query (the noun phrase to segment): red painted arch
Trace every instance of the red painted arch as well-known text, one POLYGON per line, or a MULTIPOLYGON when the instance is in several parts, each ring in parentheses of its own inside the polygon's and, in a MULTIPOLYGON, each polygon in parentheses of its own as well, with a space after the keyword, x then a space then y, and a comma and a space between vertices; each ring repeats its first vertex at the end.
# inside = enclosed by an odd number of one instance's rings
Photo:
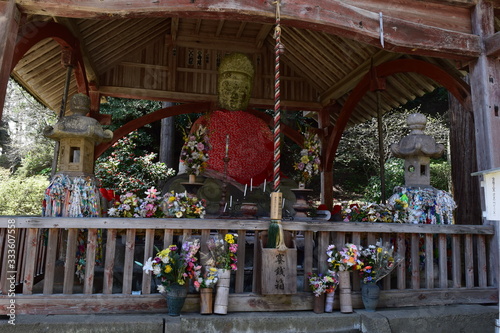
POLYGON ((53 22, 45 22, 35 21, 27 24, 20 28, 20 33, 14 51, 13 59, 11 65, 11 72, 29 49, 44 39, 51 38, 64 48, 71 50, 75 58, 76 64, 74 71, 76 81, 79 93, 84 93, 88 95, 89 91, 83 60, 80 50, 79 42, 64 25, 53 22))
MULTIPOLYGON (((110 147, 120 139, 135 130, 146 125, 164 118, 182 114, 195 113, 203 113, 208 112, 213 109, 213 104, 210 102, 205 102, 203 103, 199 103, 183 104, 160 109, 136 119, 130 121, 121 127, 113 133, 113 139, 109 142, 100 144, 96 146, 94 154, 94 159, 96 159, 110 147)), ((300 146, 303 146, 304 140, 303 136, 297 131, 288 126, 282 124, 283 128, 283 133, 289 137, 300 146)), ((249 110, 248 112, 258 117, 272 125, 272 117, 256 110, 249 110)))
POLYGON ((160 109, 136 119, 130 121, 118 129, 113 134, 113 139, 109 142, 100 144, 95 147, 94 156, 94 160, 98 158, 105 151, 120 139, 131 132, 153 122, 169 117, 183 114, 194 113, 200 113, 209 111, 212 106, 212 102, 199 103, 183 104, 160 109))
MULTIPOLYGON (((447 89, 463 106, 470 98, 470 86, 463 81, 455 78, 439 67, 424 61, 411 59, 400 59, 387 62, 375 67, 378 77, 386 77, 397 73, 412 72, 421 74, 437 82, 447 89)), ((355 107, 364 95, 369 91, 370 87, 371 74, 369 71, 353 90, 343 106, 339 116, 334 126, 332 133, 327 143, 326 155, 324 159, 325 170, 332 170, 334 158, 342 135, 355 107)))

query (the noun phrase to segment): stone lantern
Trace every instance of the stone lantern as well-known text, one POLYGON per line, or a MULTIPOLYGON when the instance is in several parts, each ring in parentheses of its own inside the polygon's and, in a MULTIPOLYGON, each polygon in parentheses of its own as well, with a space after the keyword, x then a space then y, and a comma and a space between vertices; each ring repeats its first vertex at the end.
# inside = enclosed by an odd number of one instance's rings
POLYGON ((94 169, 94 146, 102 142, 107 142, 111 140, 113 136, 113 132, 109 130, 103 130, 101 125, 96 119, 86 116, 89 111, 90 105, 90 101, 89 97, 83 94, 77 94, 72 97, 70 104, 70 111, 56 123, 53 127, 49 127, 44 130, 44 135, 49 138, 59 141, 60 145, 58 160, 58 172, 73 176, 93 175, 94 169))
POLYGON ((408 187, 430 187, 430 158, 437 158, 443 155, 444 147, 442 144, 437 144, 434 138, 423 133, 426 125, 426 118, 423 114, 417 113, 408 115, 407 122, 408 126, 411 131, 408 135, 404 137, 397 143, 391 145, 391 150, 394 156, 405 159, 404 167, 405 173, 405 185, 408 187))
POLYGON ((44 131, 45 136, 59 142, 60 146, 58 157, 58 170, 45 192, 42 210, 42 216, 69 217, 96 217, 101 215, 101 200, 94 174, 94 145, 109 141, 113 138, 113 132, 109 130, 104 130, 97 120, 86 116, 90 107, 90 101, 88 95, 78 94, 72 97, 70 104, 70 111, 52 127, 47 127, 44 131))

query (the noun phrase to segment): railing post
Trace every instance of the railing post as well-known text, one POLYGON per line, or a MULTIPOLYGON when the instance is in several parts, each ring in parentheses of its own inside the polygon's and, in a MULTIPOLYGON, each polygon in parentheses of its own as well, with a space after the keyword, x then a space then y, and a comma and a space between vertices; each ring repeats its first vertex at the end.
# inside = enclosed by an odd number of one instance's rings
MULTIPOLYGON (((154 236, 155 230, 153 229, 146 229, 145 240, 144 254, 144 258, 143 263, 144 263, 151 257, 153 257, 154 243, 154 236)), ((142 279, 142 294, 150 294, 151 292, 151 285, 152 273, 147 273, 143 270, 142 279)))
POLYGON ((95 258, 97 243, 97 234, 98 230, 94 228, 88 230, 88 240, 86 246, 85 266, 84 289, 84 294, 93 294, 94 274, 95 262, 95 258))
POLYGON ((26 252, 25 268, 23 280, 23 294, 31 295, 34 281, 36 256, 37 247, 38 243, 37 235, 39 229, 31 228, 28 231, 26 245, 26 252))
POLYGON ((133 269, 134 261, 135 241, 136 229, 127 229, 126 236, 125 255, 123 269, 123 285, 122 294, 131 294, 132 289, 133 269))
POLYGON ((76 246, 78 229, 74 228, 68 229, 68 235, 66 251, 66 255, 64 272, 63 293, 66 294, 72 294, 73 290, 75 270, 76 250, 76 246))
POLYGON ((113 282, 113 275, 115 258, 116 244, 117 233, 117 229, 108 229, 107 234, 106 249, 105 258, 103 282, 103 294, 112 294, 113 282))
POLYGON ((58 242, 59 229, 53 228, 48 230, 48 238, 46 255, 46 259, 44 275, 44 280, 43 293, 47 295, 53 293, 54 282, 55 270, 56 256, 57 252, 58 242))

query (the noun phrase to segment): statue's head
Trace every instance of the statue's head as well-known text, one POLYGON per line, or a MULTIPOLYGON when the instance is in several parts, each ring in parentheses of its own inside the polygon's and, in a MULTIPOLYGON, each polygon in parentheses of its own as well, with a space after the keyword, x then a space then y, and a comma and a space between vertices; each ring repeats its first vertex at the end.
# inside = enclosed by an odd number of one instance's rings
POLYGON ((239 53, 233 53, 223 58, 219 67, 218 88, 218 97, 220 107, 231 111, 244 110, 248 107, 249 102, 253 85, 254 68, 250 60, 246 55, 239 53))

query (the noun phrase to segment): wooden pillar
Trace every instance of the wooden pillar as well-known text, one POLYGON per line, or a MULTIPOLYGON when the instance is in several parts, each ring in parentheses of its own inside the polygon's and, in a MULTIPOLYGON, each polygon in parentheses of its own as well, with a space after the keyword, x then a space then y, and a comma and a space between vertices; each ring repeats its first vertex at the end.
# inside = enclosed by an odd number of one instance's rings
POLYGON ((449 92, 449 112, 450 126, 453 130, 450 131, 450 136, 452 193, 457 206, 455 211, 454 218, 456 224, 467 224, 482 225, 479 185, 479 181, 478 177, 471 177, 471 173, 477 172, 476 153, 476 149, 474 121, 470 103, 463 105, 449 92))
MULTIPOLYGON (((178 169, 178 160, 174 159, 175 126, 174 121, 174 116, 161 119, 160 151, 159 156, 159 161, 164 163, 170 168, 178 169)), ((162 102, 162 108, 174 106, 174 103, 168 102, 162 102)))
POLYGON ((5 99, 7 86, 10 75, 11 65, 19 26, 20 14, 15 4, 15 0, 11 0, 7 1, 0 1, 0 118, 1 120, 5 99))
POLYGON ((330 121, 330 112, 333 107, 339 107, 334 104, 334 105, 326 107, 319 112, 318 119, 318 124, 321 131, 319 136, 321 141, 321 159, 322 163, 321 178, 321 203, 324 203, 330 211, 333 209, 333 169, 325 169, 326 154, 327 156, 326 148, 328 145, 329 138, 332 132, 332 127, 330 121))
MULTIPOLYGON (((476 60, 470 63, 470 80, 471 92, 476 133, 476 148, 478 172, 479 171, 500 167, 500 141, 497 136, 500 131, 500 61, 493 57, 488 57, 484 51, 476 60)), ((485 1, 479 1, 473 12, 472 19, 472 32, 485 38, 494 34, 494 13, 492 3, 485 1)))
MULTIPOLYGON (((500 61, 492 56, 487 56, 483 46, 481 55, 474 61, 470 65, 470 81, 476 138, 476 151, 478 171, 487 170, 500 167, 500 140, 498 140, 498 133, 500 133, 500 61)), ((494 35, 494 9, 491 2, 484 0, 479 0, 472 14, 472 25, 473 33, 482 37, 483 42, 488 37, 494 35)), ((498 240, 500 228, 498 228, 498 222, 490 221, 483 221, 486 225, 490 224, 496 226, 495 235, 491 240, 489 259, 489 267, 491 268, 489 274, 490 283, 494 286, 499 287, 499 251, 497 246, 498 240)), ((482 205, 484 208, 484 193, 482 193, 482 205)))

